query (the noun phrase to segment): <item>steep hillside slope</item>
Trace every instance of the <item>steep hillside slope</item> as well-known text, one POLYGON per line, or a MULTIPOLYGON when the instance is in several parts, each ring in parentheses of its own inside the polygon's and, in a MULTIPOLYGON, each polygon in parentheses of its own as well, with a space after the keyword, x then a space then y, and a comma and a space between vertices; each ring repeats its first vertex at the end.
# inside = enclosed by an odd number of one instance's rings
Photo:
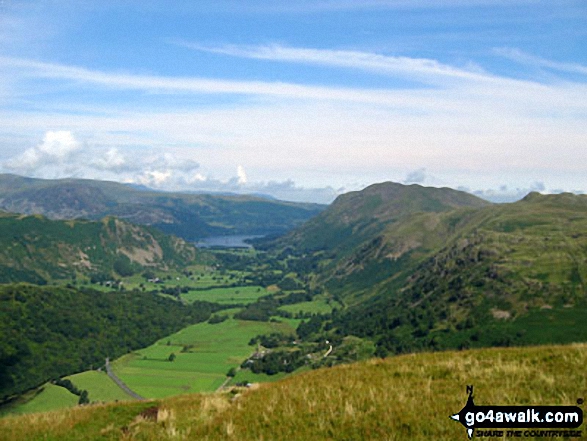
MULTIPOLYGON (((494 206, 473 211, 463 210, 445 214, 438 218, 429 233, 446 238, 442 245, 421 258, 418 263, 382 277, 369 288, 373 294, 369 301, 350 309, 336 320, 342 332, 362 336, 379 336, 379 345, 391 351, 403 351, 429 347, 440 348, 444 347, 521 344, 549 342, 548 335, 530 335, 530 329, 537 333, 538 328, 532 318, 547 320, 539 325, 550 331, 553 338, 576 338, 580 341, 587 337, 579 332, 587 301, 587 197, 568 194, 544 196, 534 192, 518 203, 494 206), (566 336, 557 334, 566 319, 566 336)), ((407 237, 400 230, 386 232, 396 245, 407 237)), ((384 254, 389 261, 395 259, 392 246, 384 254)), ((412 222, 411 228, 426 221, 424 216, 412 222)), ((340 284, 353 279, 341 277, 340 284)))
POLYGON ((48 180, 26 178, 13 175, 0 174, 0 209, 11 212, 27 214, 41 214, 52 219, 69 219, 84 218, 97 220, 107 216, 114 216, 136 224, 153 226, 191 241, 212 235, 239 234, 272 234, 283 233, 322 211, 323 205, 294 203, 249 196, 230 196, 174 193, 151 191, 113 182, 76 179, 48 180))
MULTIPOLYGON (((376 440, 451 441, 468 439, 464 426, 448 418, 462 409, 467 400, 466 385, 474 385, 475 405, 553 405, 576 406, 576 398, 586 396, 583 368, 587 362, 587 349, 585 345, 551 347, 496 349, 409 355, 313 371, 239 393, 188 395, 160 401, 125 403, 80 407, 70 410, 0 419, 0 439, 110 440, 127 439, 156 440, 186 439, 211 440, 376 440)), ((585 424, 576 430, 585 432, 585 424)), ((483 439, 504 439, 490 436, 483 439)))
POLYGON ((71 279, 80 274, 88 276, 97 275, 109 277, 117 273, 121 275, 148 267, 166 268, 185 264, 193 260, 197 254, 195 248, 180 239, 166 235, 156 230, 123 222, 114 218, 106 218, 99 222, 77 220, 73 221, 62 221, 50 220, 41 216, 22 216, 0 212, 0 283, 22 281, 41 283, 55 279, 71 279))

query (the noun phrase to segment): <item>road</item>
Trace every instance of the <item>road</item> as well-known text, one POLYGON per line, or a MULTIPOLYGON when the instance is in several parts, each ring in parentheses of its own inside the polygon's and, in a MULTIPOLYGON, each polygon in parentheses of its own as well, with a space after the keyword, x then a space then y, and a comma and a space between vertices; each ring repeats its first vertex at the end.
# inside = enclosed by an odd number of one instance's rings
POLYGON ((133 391, 119 378, 114 373, 110 367, 109 358, 106 358, 105 365, 107 375, 126 393, 133 398, 137 400, 145 400, 145 398, 139 395, 133 391))

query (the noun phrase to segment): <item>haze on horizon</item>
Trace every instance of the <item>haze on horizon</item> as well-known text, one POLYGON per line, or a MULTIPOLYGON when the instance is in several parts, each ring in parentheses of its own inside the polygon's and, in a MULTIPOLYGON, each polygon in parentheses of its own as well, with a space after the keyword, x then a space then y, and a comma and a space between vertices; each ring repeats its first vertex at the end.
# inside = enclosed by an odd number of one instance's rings
POLYGON ((74 177, 128 182, 165 190, 265 193, 281 199, 329 203, 339 194, 385 180, 462 189, 495 201, 516 200, 533 190, 551 192, 587 190, 587 165, 584 160, 587 137, 587 4, 580 0, 447 0, 442 2, 394 0, 247 1, 145 1, 1 0, 0 5, 0 172, 43 178, 74 177))

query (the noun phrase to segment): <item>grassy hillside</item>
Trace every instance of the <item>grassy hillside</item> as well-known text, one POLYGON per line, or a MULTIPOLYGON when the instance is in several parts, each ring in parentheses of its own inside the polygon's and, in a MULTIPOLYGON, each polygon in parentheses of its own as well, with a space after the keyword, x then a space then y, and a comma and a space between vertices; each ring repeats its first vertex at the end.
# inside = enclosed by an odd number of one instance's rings
POLYGON ((94 276, 109 279, 115 276, 125 276, 149 268, 165 269, 171 267, 185 266, 196 258, 196 251, 193 246, 180 239, 165 235, 156 230, 131 224, 112 218, 106 218, 99 222, 78 220, 72 221, 60 221, 50 220, 40 215, 26 216, 4 213, 0 213, 0 283, 6 283, 23 281, 41 284, 54 279, 75 279, 77 275, 94 276))
MULTIPOLYGON (((239 393, 192 395, 141 403, 123 403, 84 407, 48 413, 0 418, 0 439, 55 440, 133 439, 150 440, 181 439, 224 440, 309 440, 331 439, 336 440, 463 440, 467 439, 464 428, 448 417, 460 410, 466 401, 465 385, 474 385, 476 405, 576 405, 577 399, 587 396, 587 386, 583 372, 587 359, 587 346, 582 345, 476 350, 399 356, 309 372, 239 393)), ((580 429, 585 433, 585 424, 580 429)))
POLYGON ((173 193, 138 189, 128 185, 111 182, 76 179, 46 180, 27 178, 0 173, 0 209, 11 212, 27 214, 41 214, 53 219, 68 219, 83 218, 97 220, 107 216, 114 216, 136 224, 152 226, 188 240, 195 240, 212 235, 242 234, 247 235, 282 233, 300 224, 321 211, 324 207, 317 204, 292 203, 256 197, 173 193))

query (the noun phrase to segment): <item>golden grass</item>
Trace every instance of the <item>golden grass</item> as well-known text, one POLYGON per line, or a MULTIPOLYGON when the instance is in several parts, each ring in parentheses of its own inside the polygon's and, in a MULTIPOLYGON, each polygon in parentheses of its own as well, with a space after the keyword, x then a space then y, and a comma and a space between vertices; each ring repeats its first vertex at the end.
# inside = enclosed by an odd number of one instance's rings
POLYGON ((466 435, 461 425, 449 419, 449 415, 458 412, 466 402, 465 386, 471 384, 475 386, 476 404, 515 405, 575 405, 577 399, 587 397, 587 344, 577 345, 479 350, 408 355, 309 372, 274 383, 262 385, 255 390, 246 390, 234 398, 232 394, 204 394, 175 397, 129 409, 129 404, 91 407, 43 414, 0 419, 0 439, 122 439, 145 440, 309 440, 319 439, 428 440, 466 440, 466 435), (141 411, 148 405, 158 407, 156 420, 140 417, 141 411), (117 418, 112 415, 117 408, 120 414, 117 418), (83 433, 85 438, 75 438, 78 433, 83 433), (110 419, 101 415, 105 410, 110 419))

